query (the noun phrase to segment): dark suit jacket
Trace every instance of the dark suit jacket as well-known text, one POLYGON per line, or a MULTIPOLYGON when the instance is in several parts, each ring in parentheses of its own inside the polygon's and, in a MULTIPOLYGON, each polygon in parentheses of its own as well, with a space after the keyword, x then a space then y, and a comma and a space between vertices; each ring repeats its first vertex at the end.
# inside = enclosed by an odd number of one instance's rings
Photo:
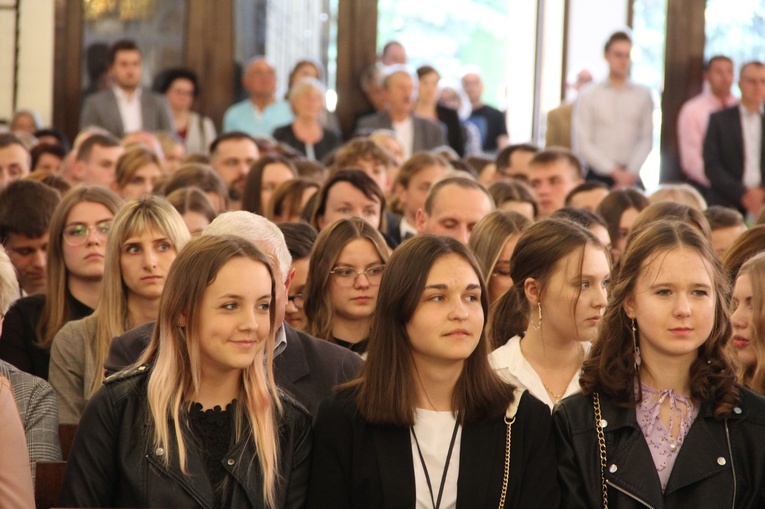
MULTIPOLYGON (((286 391, 309 410, 312 416, 316 416, 320 403, 332 395, 336 386, 354 378, 362 362, 358 355, 346 349, 298 331, 284 321, 287 346, 274 360, 274 374, 277 385, 286 391)), ((150 322, 127 332, 113 339, 110 348, 109 354, 104 366, 107 374, 110 375, 136 362, 150 341, 154 328, 154 322, 150 322)))
MULTIPOLYGON (((85 100, 80 119, 80 129, 95 125, 103 128, 120 138, 125 134, 123 125, 114 91, 110 88, 89 96, 85 100)), ((146 131, 164 131, 175 132, 169 108, 164 97, 145 88, 141 90, 142 129, 146 131)))
MULTIPOLYGON (((334 396, 321 405, 314 429, 314 447, 308 509, 414 508, 416 492, 413 458, 409 428, 369 424, 359 415, 352 390, 346 390, 334 396)), ((559 494, 556 472, 556 460, 549 408, 526 392, 522 396, 512 431, 509 483, 505 508, 554 508, 558 506, 559 494)), ((502 486, 507 428, 501 417, 476 424, 466 424, 463 428, 460 448, 457 509, 497 508, 502 486)), ((434 491, 438 490, 440 476, 435 476, 434 491)))
POLYGON ((455 150, 460 157, 465 156, 465 142, 462 123, 456 110, 437 103, 436 110, 438 120, 446 126, 448 145, 455 150))
MULTIPOLYGON (((446 129, 443 124, 419 117, 413 115, 414 128, 413 153, 420 151, 427 151, 446 144, 446 129)), ((358 121, 357 132, 366 136, 376 129, 392 129, 392 121, 387 111, 383 111, 363 117, 358 121)))
MULTIPOLYGON (((744 148, 739 107, 735 106, 712 114, 710 117, 703 148, 705 172, 711 183, 711 188, 708 201, 710 205, 721 205, 739 209, 743 213, 747 212, 742 208, 740 201, 746 189, 742 181, 744 168, 744 148)), ((765 141, 763 141, 760 161, 760 170, 763 184, 765 182, 765 141)), ((765 122, 762 130, 765 135, 765 122)))

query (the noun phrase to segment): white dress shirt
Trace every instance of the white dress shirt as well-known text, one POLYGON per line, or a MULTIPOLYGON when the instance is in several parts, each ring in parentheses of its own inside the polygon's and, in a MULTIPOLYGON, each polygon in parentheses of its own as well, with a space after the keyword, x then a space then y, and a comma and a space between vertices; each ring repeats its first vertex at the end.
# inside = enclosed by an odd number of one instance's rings
POLYGON ((127 134, 132 132, 141 131, 143 126, 141 104, 141 91, 140 87, 136 89, 132 95, 128 96, 123 90, 114 85, 113 90, 115 94, 121 119, 123 124, 123 132, 127 134))
POLYGON ((746 188, 753 188, 762 186, 760 165, 761 161, 762 135, 762 124, 763 106, 760 106, 759 111, 751 112, 739 103, 744 150, 744 169, 742 181, 746 188))

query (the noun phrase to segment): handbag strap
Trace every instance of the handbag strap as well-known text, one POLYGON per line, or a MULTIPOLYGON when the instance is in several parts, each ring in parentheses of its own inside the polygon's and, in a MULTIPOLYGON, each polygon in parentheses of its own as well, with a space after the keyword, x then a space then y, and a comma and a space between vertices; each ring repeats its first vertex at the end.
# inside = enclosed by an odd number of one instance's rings
POLYGON ((607 455, 605 438, 602 423, 602 418, 599 395, 596 391, 593 394, 593 403, 595 419, 595 424, 599 448, 601 485, 603 502, 603 509, 608 509, 608 501, 607 484, 605 478, 605 471, 607 463, 607 455))
POLYGON ((521 397, 525 389, 515 388, 513 395, 513 400, 508 406, 504 420, 506 427, 506 444, 504 466, 503 478, 501 494, 499 504, 499 509, 503 509, 505 505, 509 480, 511 445, 511 433, 512 425, 515 420, 521 397))

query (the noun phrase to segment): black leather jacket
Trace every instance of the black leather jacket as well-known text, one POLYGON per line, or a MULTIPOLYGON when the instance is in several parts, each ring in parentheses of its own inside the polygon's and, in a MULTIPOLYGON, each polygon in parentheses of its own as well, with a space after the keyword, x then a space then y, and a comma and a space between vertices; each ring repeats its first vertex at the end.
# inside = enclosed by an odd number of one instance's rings
MULTIPOLYGON (((216 504, 213 490, 207 478, 203 461, 197 449, 187 448, 187 475, 181 471, 177 453, 173 447, 170 466, 165 468, 161 457, 168 452, 152 446, 153 431, 147 400, 147 383, 150 366, 142 366, 128 372, 122 372, 109 378, 101 389, 94 395, 82 416, 69 458, 58 505, 64 507, 119 507, 214 508, 216 504)), ((312 440, 311 418, 303 408, 285 395, 282 399, 284 410, 279 428, 280 458, 276 508, 304 508, 309 478, 312 440)), ((246 437, 234 444, 223 460, 230 477, 235 484, 229 506, 233 508, 263 508, 262 476, 251 439, 246 437)), ((174 444, 173 426, 170 421, 171 440, 174 444)))
MULTIPOLYGON (((601 396, 602 417, 607 423, 604 428, 607 456, 605 476, 608 487, 608 505, 610 509, 641 508, 728 509, 765 508, 765 398, 741 387, 741 404, 724 420, 716 420, 709 406, 703 406, 687 435, 678 455, 666 488, 663 494, 650 451, 637 421, 635 409, 617 406, 605 396, 601 396)), ((557 446, 561 492, 561 508, 603 508, 600 460, 592 398, 579 394, 565 399, 556 406, 553 417, 557 446)))

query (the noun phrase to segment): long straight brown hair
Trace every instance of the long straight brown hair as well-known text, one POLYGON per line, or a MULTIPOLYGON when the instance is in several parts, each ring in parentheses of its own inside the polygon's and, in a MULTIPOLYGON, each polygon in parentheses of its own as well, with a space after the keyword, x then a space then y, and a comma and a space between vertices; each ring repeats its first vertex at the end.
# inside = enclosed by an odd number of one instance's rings
MULTIPOLYGON (((451 238, 432 235, 421 235, 408 240, 396 249, 388 262, 381 282, 368 345, 368 356, 358 378, 345 386, 357 388, 357 406, 364 419, 371 423, 410 426, 414 424, 416 404, 416 377, 411 342, 406 330, 406 326, 419 304, 430 271, 436 261, 445 255, 456 254, 470 265, 479 279, 481 287, 481 301, 485 324, 488 302, 485 282, 476 259, 466 246, 451 238)), ((514 387, 502 381, 490 366, 488 359, 489 347, 486 335, 482 332, 477 346, 466 361, 453 393, 452 407, 463 422, 477 422, 502 415, 513 398, 514 387)))

